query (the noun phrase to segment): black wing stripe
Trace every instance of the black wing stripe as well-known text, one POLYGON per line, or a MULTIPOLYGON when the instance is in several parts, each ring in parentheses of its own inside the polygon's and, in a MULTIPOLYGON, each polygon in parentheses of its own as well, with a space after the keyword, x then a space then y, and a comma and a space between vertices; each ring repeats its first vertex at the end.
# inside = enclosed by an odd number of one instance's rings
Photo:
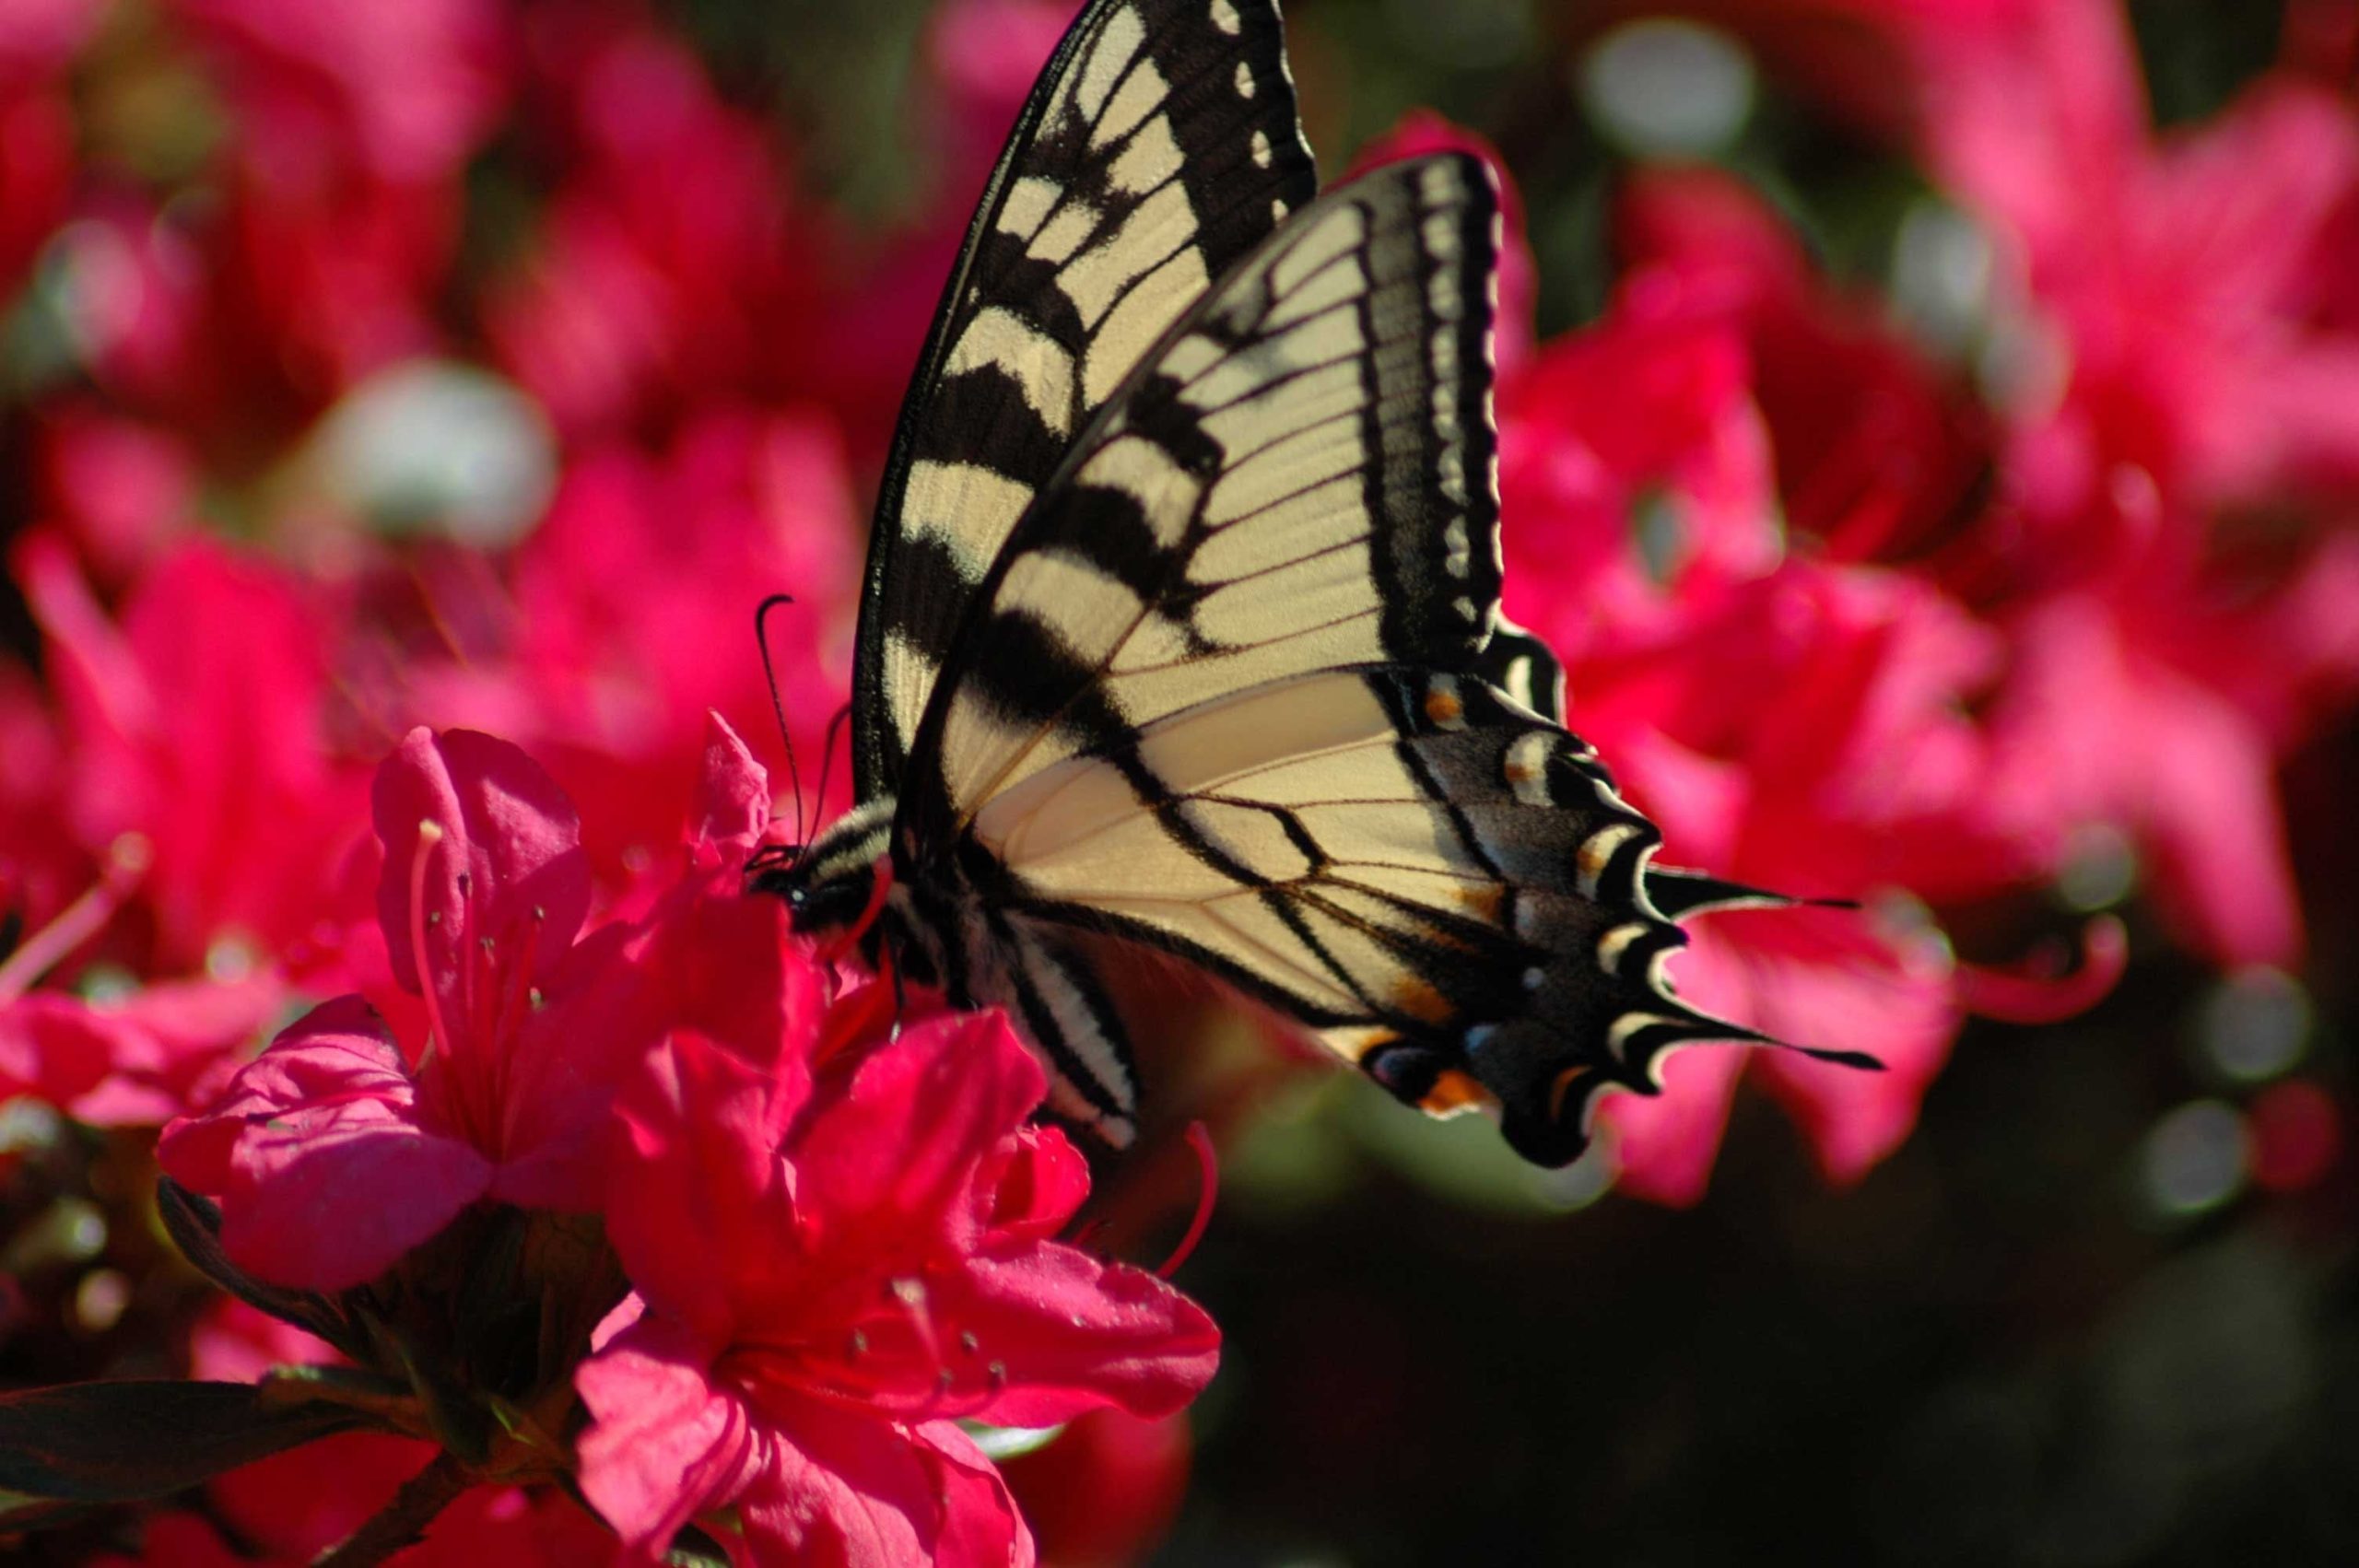
POLYGON ((1074 24, 1036 86, 982 199, 922 353, 879 495, 855 666, 856 793, 864 801, 896 790, 917 724, 984 572, 1079 430, 1142 351, 1216 277, 1270 234, 1279 214, 1309 202, 1317 181, 1284 65, 1282 32, 1272 0, 1095 0, 1074 24), (911 532, 953 535, 957 547, 919 556, 904 546, 911 532))
POLYGON ((1055 1072, 1051 1104, 1060 1113, 1094 1128, 1118 1148, 1128 1145, 1139 1094, 1126 1034, 1109 994, 1087 962, 1071 951, 1058 927, 996 911, 990 921, 1001 952, 1009 957, 1008 987, 1031 1040, 1044 1052, 1055 1072))

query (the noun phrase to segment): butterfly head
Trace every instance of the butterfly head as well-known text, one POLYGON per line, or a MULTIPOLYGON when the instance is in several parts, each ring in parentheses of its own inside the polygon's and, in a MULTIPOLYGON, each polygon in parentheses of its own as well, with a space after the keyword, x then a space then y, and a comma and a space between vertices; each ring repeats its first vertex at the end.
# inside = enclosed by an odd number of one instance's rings
POLYGON ((788 905, 792 929, 806 935, 839 931, 863 926, 873 915, 881 892, 880 862, 887 853, 893 813, 890 799, 860 806, 839 818, 806 845, 775 847, 757 856, 747 868, 749 890, 780 897, 788 905))

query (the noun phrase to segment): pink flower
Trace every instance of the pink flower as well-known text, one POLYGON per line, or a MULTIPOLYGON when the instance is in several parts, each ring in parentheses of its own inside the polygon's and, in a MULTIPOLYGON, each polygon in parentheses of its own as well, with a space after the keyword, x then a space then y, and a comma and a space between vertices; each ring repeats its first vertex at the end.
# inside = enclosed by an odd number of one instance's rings
POLYGON ((60 712, 53 727, 11 709, 11 833, 0 837, 0 883, 33 930, 0 966, 0 1094, 35 1094, 98 1124, 157 1124, 217 1089, 225 1065, 284 1009, 289 976, 341 974, 342 927, 358 909, 336 910, 359 780, 322 755, 323 673, 316 634, 288 585, 265 567, 198 546, 176 553, 139 578, 118 625, 110 622, 54 538, 38 532, 18 543, 18 574, 48 639, 49 672, 60 712), (100 961, 130 969, 149 982, 128 994, 109 986, 88 997, 70 990, 100 961))
POLYGON ((95 29, 102 8, 98 0, 18 0, 0 18, 0 299, 12 298, 30 262, 67 208, 76 176, 75 124, 65 76, 69 61, 95 29))
MULTIPOLYGON (((2291 965, 2301 956, 2302 922, 2275 786, 2276 744, 2259 713, 2218 689, 2222 663, 2253 648, 2249 636, 2222 636, 2201 626, 2187 608, 2158 623, 2143 608, 2071 592, 2024 608, 2012 627, 2015 666, 1990 719, 2001 764, 1991 783, 2001 808, 2037 821, 2119 827, 2154 854, 2159 904, 2191 948, 2222 963, 2291 965)), ((2348 629, 2359 615, 2359 582, 2346 579, 2336 603, 2317 607, 2324 625, 2348 629)))
POLYGON ((207 1097, 229 1065, 284 1009, 284 989, 273 977, 257 975, 232 981, 168 980, 143 985, 124 995, 92 999, 56 990, 16 991, 12 977, 0 979, 0 1102, 26 1094, 55 1105, 82 1122, 97 1126, 157 1126, 207 1097))
POLYGON ((74 130, 70 106, 62 93, 47 84, 22 86, 0 78, 0 298, 13 298, 41 248, 67 210, 74 179, 74 130))
MULTIPOLYGON (((2287 484, 2350 492, 2359 474, 2359 326, 2349 315, 2348 234, 2359 186, 2359 130, 2346 103, 2290 72, 2262 76, 2222 116, 2192 133, 2154 135, 2125 8, 2116 0, 1951 0, 1926 6, 1884 0, 1720 0, 1719 6, 1784 60, 1797 36, 1825 47, 1847 31, 1848 47, 1880 62, 1879 97, 1905 104, 1901 113, 1870 114, 1916 141, 1935 179, 1989 227, 2000 248, 2002 277, 2019 295, 2011 390, 1999 411, 2013 427, 2008 490, 2035 527, 2024 568, 2085 571, 2141 542, 2110 519, 2109 496, 2129 470, 2159 487, 2168 512, 2254 499, 2287 484)), ((2340 44, 2289 28, 2290 50, 2306 37, 2330 60, 2340 44)))
MULTIPOLYGON (((717 708, 752 735, 775 731, 770 701, 751 633, 754 603, 769 591, 796 595, 769 624, 783 703, 804 766, 816 772, 827 720, 842 700, 858 536, 843 452, 833 427, 816 415, 715 407, 697 415, 659 456, 619 441, 597 441, 572 462, 540 528, 518 548, 506 592, 472 559, 418 569, 429 599, 414 611, 375 616, 405 638, 415 618, 421 646, 382 663, 382 638, 353 637, 346 649, 351 682, 387 721, 475 727, 515 737, 550 767, 582 810, 593 867, 603 888, 620 890, 675 842, 676 782, 705 745, 705 711, 717 708)), ((415 591, 407 574, 388 589, 415 591)))
POLYGON ((396 980, 422 1001, 431 1048, 405 1054, 382 1019, 358 995, 318 1007, 237 1075, 220 1104, 167 1128, 158 1156, 179 1181, 224 1199, 224 1246, 236 1263, 274 1282, 334 1292, 376 1276, 477 1199, 592 1211, 601 1196, 595 1153, 620 1059, 645 1047, 618 929, 576 946, 590 889, 573 812, 547 777, 512 745, 477 733, 418 731, 380 770, 376 786, 377 830, 387 853, 377 901, 396 980))
POLYGON ((67 404, 48 408, 37 429, 38 477, 42 506, 72 536, 79 553, 104 584, 134 579, 154 564, 195 521, 194 501, 200 476, 188 444, 169 429, 118 416, 96 407, 67 404))
POLYGON ((240 156, 260 169, 271 187, 309 191, 353 177, 394 183, 437 181, 453 175, 490 129, 504 99, 500 10, 488 0, 415 0, 380 15, 282 0, 170 0, 177 20, 208 54, 244 125, 240 156))
POLYGON ((827 362, 810 354, 816 324, 816 263, 830 244, 809 214, 790 211, 783 195, 790 183, 762 123, 720 101, 693 56, 675 40, 605 10, 544 8, 525 27, 528 89, 542 99, 539 129, 568 155, 563 180, 551 197, 541 246, 487 300, 488 331, 499 359, 569 434, 593 434, 676 414, 684 405, 757 391, 810 392, 813 370, 827 362))
POLYGON ((1004 1485, 957 1421, 1040 1427, 1108 1404, 1153 1417, 1182 1407, 1212 1375, 1217 1334, 1202 1312, 1156 1279, 1051 1240, 1087 1191, 1086 1166, 1059 1133, 1022 1125, 1046 1090, 1040 1070, 997 1015, 939 1015, 813 1079, 804 1059, 818 1020, 780 1015, 775 1025, 795 1035, 762 1067, 692 1032, 676 1032, 621 1103, 628 1135, 616 1155, 608 1231, 645 1305, 576 1375, 594 1422, 581 1443, 583 1491, 647 1562, 696 1515, 733 1504, 752 1562, 1030 1562, 1032 1544, 1004 1485))
POLYGON ((1612 215, 1614 246, 1625 269, 1617 291, 1616 315, 1723 324, 1740 335, 1747 357, 1750 395, 1766 427, 1786 527, 1819 536, 1822 547, 1843 559, 1860 559, 1941 544, 1973 502, 1992 454, 1988 421, 1958 384, 1890 326, 1884 302, 1839 293, 1814 272, 1797 236, 1762 198, 1730 174, 1708 169, 1638 170, 1619 192, 1612 215))
POLYGON ((61 709, 72 836, 97 860, 127 833, 144 839, 149 863, 137 887, 154 927, 137 966, 148 974, 183 973, 208 964, 260 964, 308 940, 323 919, 322 889, 351 840, 360 779, 327 758, 323 733, 327 678, 319 631, 290 581, 263 561, 194 544, 160 562, 135 585, 112 625, 54 539, 38 533, 19 542, 14 565, 47 638, 50 675, 61 709))
POLYGON ((1508 613, 1542 634, 1564 659, 1575 662, 1593 649, 1637 646, 1672 633, 1683 617, 1682 595, 1708 600, 1718 585, 1754 578, 1776 564, 1781 546, 1767 503, 1773 476, 1768 431, 1749 392, 1752 361, 1741 336, 1725 324, 1662 316, 1637 304, 1580 333, 1552 340, 1500 393, 1500 472, 1508 613))

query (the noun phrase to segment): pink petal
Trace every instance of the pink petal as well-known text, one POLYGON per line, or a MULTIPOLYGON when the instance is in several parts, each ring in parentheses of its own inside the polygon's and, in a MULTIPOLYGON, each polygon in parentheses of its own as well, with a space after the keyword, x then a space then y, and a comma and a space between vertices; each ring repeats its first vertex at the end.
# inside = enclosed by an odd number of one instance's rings
POLYGON ((2274 758, 2266 739, 2244 714, 2210 694, 2187 685, 2154 701, 2153 738, 2142 793, 2159 862, 2160 887, 2166 907, 2196 947, 2226 965, 2297 965, 2303 947, 2302 920, 2276 789, 2274 758))
MULTIPOLYGON (((386 855, 377 903, 397 977, 406 989, 421 990, 410 894, 423 822, 434 822, 443 837, 426 851, 423 938, 426 961, 449 1028, 464 1036, 478 1004, 488 1015, 497 999, 472 996, 471 976, 530 956, 530 977, 545 980, 581 926, 590 895, 590 876, 574 810, 552 779, 518 747, 471 730, 436 732, 415 729, 379 770, 373 792, 373 819, 386 855), (488 959, 478 956, 487 938, 494 944, 488 959)), ((444 1049, 464 1049, 463 1040, 443 1041, 444 1049)))
POLYGON ((708 710, 703 769, 697 805, 689 829, 690 844, 710 855, 716 863, 734 867, 750 855, 769 826, 770 799, 767 774, 721 713, 708 710))
POLYGON ((1086 1160, 1060 1129, 1028 1125, 1013 1135, 1006 1167, 992 1185, 989 1222, 997 1240, 1045 1240, 1062 1230, 1089 1194, 1090 1181, 1086 1160))
POLYGON ((1033 1568, 1037 1545, 1001 1473, 961 1427, 945 1420, 912 1428, 911 1436, 934 1456, 944 1504, 944 1524, 933 1559, 938 1562, 1006 1563, 1008 1568, 1033 1568))
POLYGON ((322 638, 292 579, 264 563, 207 544, 189 544, 159 563, 133 590, 117 630, 107 623, 70 560, 46 536, 34 535, 19 545, 18 566, 50 640, 53 675, 64 700, 76 774, 76 829, 87 847, 101 851, 122 832, 141 831, 153 848, 142 896, 156 908, 167 965, 195 967, 220 930, 234 930, 274 949, 299 939, 322 919, 319 874, 350 839, 354 779, 328 762, 319 728, 325 675, 322 638), (192 645, 210 650, 203 661, 185 657, 192 645))
POLYGON ((122 1035, 110 1019, 96 1013, 83 999, 67 993, 37 992, 0 1005, 0 1100, 27 1094, 56 1105, 67 1105, 106 1081, 124 1046, 122 1035))
POLYGON ((2258 724, 2219 694, 2162 660, 2168 632, 2143 634, 2162 648, 2141 647, 2121 608, 2082 594, 2045 602, 2020 619, 2014 673, 1992 720, 2001 766, 1995 790, 2017 816, 2118 823, 2139 833, 2156 852, 2164 907, 2197 945, 2225 962, 2290 965, 2301 951, 2301 924, 2275 792, 2273 748, 2258 724))
POLYGON ((640 966, 628 959, 629 930, 616 924, 572 946, 551 978, 543 1004, 528 1012, 508 1039, 496 1072, 498 1132, 492 1197, 519 1206, 588 1213, 602 1208, 608 1185, 605 1160, 615 1096, 661 1036, 663 1001, 640 966))
POLYGON ((1728 937, 1749 993, 1743 1015, 1766 1032, 1802 1046, 1865 1052, 1884 1064, 1881 1071, 1865 1071, 1773 1049, 1762 1050, 1757 1063, 1765 1086, 1788 1107, 1806 1132, 1826 1178, 1840 1185, 1855 1181, 1899 1147, 1915 1127, 1923 1095, 1944 1064, 1963 1018, 1945 947, 1930 935, 1877 931, 1861 914, 1808 911, 1770 936, 1759 915, 1753 919, 1757 940, 1740 948, 1745 934, 1732 930, 1728 937))
POLYGON ((352 1431, 281 1452, 217 1478, 207 1490, 217 1515, 280 1563, 307 1562, 347 1537, 389 1504, 403 1483, 424 1468, 437 1453, 429 1443, 381 1433, 352 1431))
POLYGON ((91 1005, 80 1023, 105 1035, 111 1070, 104 1082, 61 1102, 79 1119, 100 1126, 158 1125, 191 1109, 194 1098, 215 1091, 288 1001, 288 989, 274 973, 259 973, 238 981, 186 980, 152 983, 116 1004, 91 1005))
POLYGON ((1151 1561, 1154 1550, 1168 1536, 1185 1498, 1193 1454, 1192 1432, 1184 1416, 1146 1421, 1112 1408, 1086 1413, 1068 1424, 1053 1442, 1008 1460, 1001 1468, 1046 1559, 1056 1563, 1129 1563, 1151 1561))
POLYGON ((226 1294, 216 1297, 189 1330, 188 1361, 190 1375, 199 1379, 257 1382, 274 1366, 327 1363, 340 1360, 338 1352, 311 1335, 226 1294))
POLYGON ((625 1331, 576 1369, 575 1384, 593 1421, 578 1443, 581 1491, 615 1529, 651 1563, 656 1560, 677 1529, 700 1512, 725 1505, 763 1479, 745 1406, 710 1380, 710 1349, 678 1325, 650 1316, 625 1331))
POLYGON ((1046 1090, 1042 1071, 999 1014, 947 1014, 910 1028, 864 1058, 848 1087, 833 1099, 817 1103, 790 1150, 797 1182, 797 1227, 808 1251, 844 1262, 945 1235, 978 1166, 1040 1101, 1046 1090))
POLYGON ((107 1553, 90 1558, 92 1568, 250 1568, 252 1559, 243 1552, 232 1550, 208 1522, 194 1513, 170 1512, 153 1516, 143 1532, 143 1549, 137 1556, 107 1553))
POLYGON ((334 1292, 370 1280, 440 1230, 488 1187, 491 1166, 475 1148, 420 1125, 415 1090, 399 1050, 377 1017, 358 998, 344 998, 317 1007, 233 1078, 227 1099, 209 1112, 168 1126, 158 1145, 159 1163, 176 1181, 222 1199, 224 1248, 239 1266, 276 1283, 334 1292))
POLYGON ((671 1031, 692 1031, 768 1073, 772 1146, 808 1087, 807 1052, 824 1008, 824 977, 790 940, 784 906, 775 898, 739 895, 733 869, 727 893, 714 894, 693 877, 635 928, 609 926, 575 946, 548 981, 543 1005, 527 1015, 508 1047, 499 1079, 500 1167, 495 1195, 525 1206, 592 1211, 605 1202, 604 1149, 610 1106, 620 1085, 640 1074, 647 1054, 671 1031))
POLYGON ((611 1181, 606 1208, 608 1235, 635 1286, 653 1307, 673 1314, 708 1342, 725 1343, 738 1332, 738 1278, 765 1277, 785 1267, 794 1248, 792 1198, 777 1152, 783 1098, 792 1089, 710 1040, 682 1030, 654 1053, 617 1104, 620 1134, 609 1165, 611 1181))
POLYGON ((1049 1243, 1027 1246, 1006 1257, 975 1257, 960 1275, 934 1282, 943 1317, 974 1337, 974 1354, 1005 1387, 975 1414, 995 1425, 1048 1426, 1110 1403, 1145 1418, 1170 1414, 1186 1406, 1209 1382, 1218 1365, 1220 1335, 1210 1316, 1185 1296, 1144 1270, 1102 1261, 1073 1247, 1049 1243))
POLYGON ((635 938, 631 962, 644 974, 650 995, 662 1009, 661 1024, 689 1026, 726 1046, 744 1059, 802 1082, 826 1003, 827 978, 791 933, 783 902, 774 897, 716 894, 692 886, 686 896, 670 898, 658 907, 635 938))
POLYGON ((1743 1047, 1700 1045, 1675 1051, 1664 1065, 1664 1090, 1655 1098, 1626 1092, 1609 1094, 1599 1103, 1599 1124, 1609 1132, 1618 1189, 1671 1207, 1689 1207, 1701 1200, 1707 1188, 1746 1053, 1743 1047))
POLYGON ((998 1473, 951 1422, 938 1422, 912 1429, 816 1401, 779 1397, 760 1408, 767 1462, 738 1504, 757 1563, 826 1568, 920 1568, 935 1563, 1027 1565, 1035 1560, 1030 1539, 998 1473))

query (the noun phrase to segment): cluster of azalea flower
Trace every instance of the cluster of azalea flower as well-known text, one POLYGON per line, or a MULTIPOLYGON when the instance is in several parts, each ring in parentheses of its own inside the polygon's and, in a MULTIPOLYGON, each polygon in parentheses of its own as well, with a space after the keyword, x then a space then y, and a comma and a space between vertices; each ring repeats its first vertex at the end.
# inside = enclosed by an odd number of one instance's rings
MULTIPOLYGON (((158 1151, 167 1227, 221 1294, 151 1283, 104 1237, 17 1284, 0 1334, 75 1350, 89 1372, 192 1371, 210 1389, 301 1362, 206 1417, 220 1441, 127 1479, 53 1467, 6 1490, 80 1504, 181 1492, 236 1460, 283 1450, 142 1521, 133 1562, 373 1561, 436 1521, 406 1561, 570 1561, 694 1541, 757 1561, 1023 1561, 1032 1536, 982 1443, 1101 1410, 1166 1418, 1211 1375, 1213 1325, 1159 1280, 1062 1241, 1088 1181, 1074 1148, 1027 1121, 1042 1082, 1000 1019, 896 1011, 799 950, 736 872, 770 828, 767 782, 743 743, 770 710, 745 626, 754 597, 783 588, 779 695, 805 757, 841 701, 861 537, 855 476, 874 467, 974 189, 1071 4, 945 0, 922 52, 930 218, 881 240, 806 194, 773 126, 718 94, 687 42, 635 1, 423 0, 363 12, 283 0, 30 0, 0 7, 0 265, 8 492, 30 502, 8 545, 24 661, 0 661, 0 1098, 19 1189, 71 1188, 81 1128, 158 1151)), ((1699 8, 1797 71, 1819 111, 1908 156, 1934 193, 1902 240, 1954 287, 1913 313, 1825 275, 1778 207, 1727 171, 1640 161, 1609 208, 1618 281, 1597 322, 1535 343, 1530 252, 1508 236, 1499 398, 1508 610, 1564 656, 1574 720, 1665 830, 1667 861, 1867 908, 1715 917, 1676 967, 1684 995, 1775 1035, 1883 1059, 1876 1075, 1728 1050, 1684 1053, 1661 1098, 1609 1101, 1603 1146, 1623 1190, 1674 1203, 1702 1193, 1741 1072, 1796 1114, 1830 1179, 1856 1179, 1902 1142, 1966 1014, 2050 1017, 2088 1004, 2121 969, 2120 929, 2094 921, 2068 977, 1962 962, 1942 915, 2064 884, 2119 897, 2128 866, 2178 942, 2227 970, 2292 968, 2303 941, 2274 772, 2359 685, 2359 127, 2347 92, 2359 28, 2295 0, 2280 62, 2209 122, 2158 138, 2118 0, 1720 0, 1699 8)), ((1424 118, 1360 154, 1363 162, 1473 137, 1424 118)))

